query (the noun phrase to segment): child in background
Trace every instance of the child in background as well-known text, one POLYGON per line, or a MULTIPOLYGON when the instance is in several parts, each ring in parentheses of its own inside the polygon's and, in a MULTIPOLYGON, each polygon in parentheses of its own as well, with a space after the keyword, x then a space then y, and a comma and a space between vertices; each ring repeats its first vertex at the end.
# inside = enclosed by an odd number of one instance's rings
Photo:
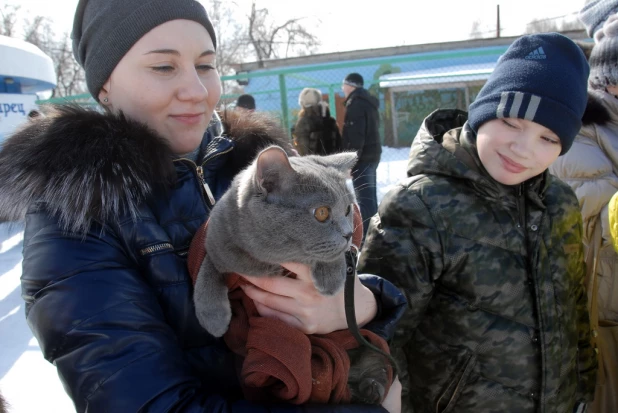
POLYGON ((582 221, 578 202, 571 188, 548 174, 548 166, 569 149, 580 128, 587 99, 586 88, 589 68, 581 49, 565 36, 552 33, 523 36, 514 42, 504 54, 468 112, 440 109, 426 118, 411 148, 407 179, 386 195, 377 213, 372 219, 358 267, 360 271, 378 274, 394 282, 408 297, 408 309, 401 322, 392 345, 401 362, 404 411, 425 412, 561 412, 583 411, 593 396, 597 365, 591 334, 583 282, 585 271, 582 237, 582 221))
POLYGON ((612 245, 609 227, 608 205, 611 198, 618 189, 618 73, 615 66, 618 53, 618 14, 612 14, 594 34, 595 43, 589 59, 590 71, 588 86, 588 104, 582 120, 584 125, 576 137, 571 151, 551 165, 550 173, 567 183, 574 191, 579 201, 583 222, 583 240, 586 250, 587 275, 586 280, 592 329, 599 335, 595 338, 599 349, 599 375, 593 404, 589 406, 588 413, 618 412, 618 256, 612 245))

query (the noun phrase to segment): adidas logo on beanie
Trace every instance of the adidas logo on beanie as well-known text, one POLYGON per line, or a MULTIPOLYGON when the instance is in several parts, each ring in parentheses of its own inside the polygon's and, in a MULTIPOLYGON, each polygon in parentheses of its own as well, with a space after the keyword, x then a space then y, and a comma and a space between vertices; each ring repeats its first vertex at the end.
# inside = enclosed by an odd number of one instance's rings
POLYGON ((540 48, 536 49, 528 54, 525 58, 528 59, 546 59, 546 56, 544 51, 542 47, 538 47, 540 48))
POLYGON ((581 49, 570 39, 557 33, 544 33, 523 36, 517 39, 500 58, 494 70, 474 101, 469 108, 469 124, 477 133, 479 127, 486 122, 498 118, 519 118, 535 122, 548 128, 560 137, 562 148, 561 155, 568 151, 581 127, 581 119, 587 103, 587 83, 589 72, 589 66, 581 49))

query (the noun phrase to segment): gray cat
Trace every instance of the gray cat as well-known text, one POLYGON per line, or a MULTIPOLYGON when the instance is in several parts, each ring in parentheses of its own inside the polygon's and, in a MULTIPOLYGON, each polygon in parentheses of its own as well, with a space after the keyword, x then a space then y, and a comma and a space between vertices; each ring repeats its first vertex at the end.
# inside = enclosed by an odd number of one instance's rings
MULTIPOLYGON (((270 146, 259 153, 251 165, 236 176, 230 188, 211 211, 206 240, 207 254, 200 268, 195 285, 194 296, 197 317, 201 325, 214 336, 222 336, 227 330, 232 315, 224 275, 231 272, 259 276, 280 276, 283 272, 281 262, 298 262, 311 266, 314 285, 321 294, 334 295, 345 285, 346 273, 345 253, 350 247, 354 230, 353 221, 355 195, 346 184, 346 178, 358 158, 354 152, 323 156, 288 157, 279 146, 270 146)), ((353 403, 379 404, 383 400, 388 380, 387 361, 382 354, 362 346, 348 351, 351 363, 347 381, 353 403)))
POLYGON ((194 297, 197 318, 202 326, 217 338, 226 332, 232 315, 224 274, 233 272, 257 276, 282 276, 281 262, 297 262, 311 266, 314 286, 322 295, 334 295, 343 287, 346 275, 344 252, 350 248, 354 230, 353 219, 355 196, 346 184, 346 177, 358 158, 354 152, 325 156, 288 157, 279 146, 271 146, 261 151, 253 163, 235 177, 230 188, 221 198, 211 212, 206 241, 207 254, 202 264, 195 284, 194 297))

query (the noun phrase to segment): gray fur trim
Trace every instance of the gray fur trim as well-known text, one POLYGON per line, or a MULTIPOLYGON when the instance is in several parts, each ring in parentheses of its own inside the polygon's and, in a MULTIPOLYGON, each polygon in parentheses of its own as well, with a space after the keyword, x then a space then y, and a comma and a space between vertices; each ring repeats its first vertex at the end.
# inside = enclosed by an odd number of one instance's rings
POLYGON ((246 167, 253 161, 260 151, 269 146, 276 145, 284 149, 288 156, 293 156, 297 155, 293 148, 285 130, 281 127, 281 123, 277 119, 266 113, 260 112, 252 112, 229 110, 219 113, 223 127, 223 137, 224 136, 234 141, 234 149, 226 166, 230 169, 232 175, 235 175, 246 167))
POLYGON ((166 141, 144 125, 128 119, 122 115, 103 114, 75 106, 65 106, 53 107, 46 116, 29 122, 5 142, 0 153, 0 222, 23 220, 28 209, 34 202, 42 202, 49 213, 59 218, 60 225, 67 231, 85 233, 95 220, 104 225, 115 221, 126 214, 136 219, 140 202, 146 199, 157 187, 166 188, 175 181, 175 170, 172 161, 172 153, 166 141))
POLYGON ((600 98, 589 92, 588 95, 588 99, 586 108, 582 118, 582 124, 584 125, 597 124, 602 125, 607 123, 611 120, 611 116, 609 112, 602 102, 600 98))

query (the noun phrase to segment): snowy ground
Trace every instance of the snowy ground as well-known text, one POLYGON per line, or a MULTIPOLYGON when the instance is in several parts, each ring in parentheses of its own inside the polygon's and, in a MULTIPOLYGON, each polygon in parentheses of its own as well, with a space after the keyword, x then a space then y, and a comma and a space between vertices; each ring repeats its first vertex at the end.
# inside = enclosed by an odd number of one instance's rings
MULTIPOLYGON (((14 225, 0 224, 0 391, 10 404, 9 412, 16 413, 49 412, 56 413, 75 412, 72 403, 66 395, 57 375, 55 367, 43 358, 37 342, 26 323, 20 284, 23 237, 22 227, 14 225)), ((377 173, 379 201, 386 193, 389 187, 405 177, 408 152, 408 148, 394 149, 385 147, 382 156, 382 160, 377 173)))

